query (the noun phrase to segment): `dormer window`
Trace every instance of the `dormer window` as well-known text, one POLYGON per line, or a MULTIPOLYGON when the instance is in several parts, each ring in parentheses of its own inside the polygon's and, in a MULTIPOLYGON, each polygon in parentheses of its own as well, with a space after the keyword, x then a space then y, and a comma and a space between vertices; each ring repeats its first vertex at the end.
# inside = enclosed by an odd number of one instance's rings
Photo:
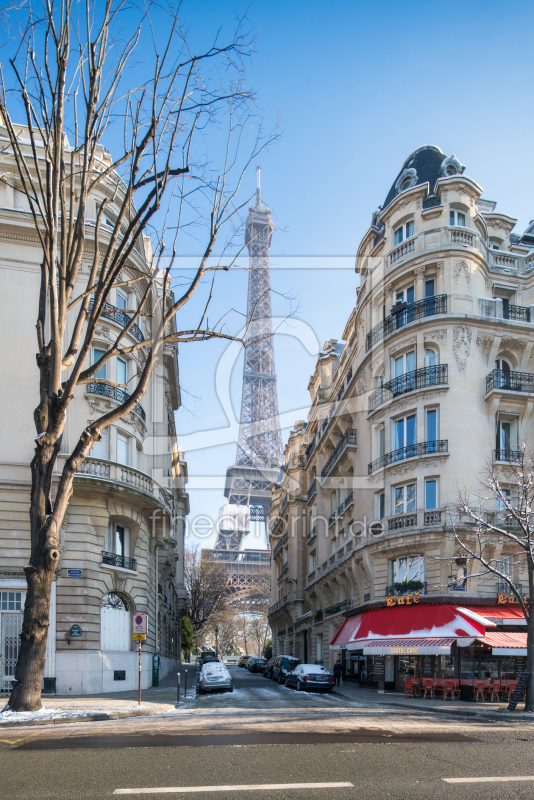
POLYGON ((466 216, 464 212, 458 211, 454 209, 450 209, 450 226, 457 226, 466 227, 466 216))

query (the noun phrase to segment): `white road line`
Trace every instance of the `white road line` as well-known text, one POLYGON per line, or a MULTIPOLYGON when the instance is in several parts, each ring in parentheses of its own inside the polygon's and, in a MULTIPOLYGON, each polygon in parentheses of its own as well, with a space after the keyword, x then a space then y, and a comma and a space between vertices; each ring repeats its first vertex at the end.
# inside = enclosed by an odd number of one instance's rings
POLYGON ((273 784, 228 785, 216 786, 167 787, 148 788, 114 789, 114 795, 149 794, 180 793, 193 793, 235 791, 271 790, 294 789, 309 789, 352 788, 354 784, 347 782, 332 782, 328 783, 295 783, 273 784))
POLYGON ((448 783, 475 783, 498 782, 525 781, 534 781, 534 776, 510 776, 508 777, 488 777, 466 778, 443 778, 444 781, 448 783))

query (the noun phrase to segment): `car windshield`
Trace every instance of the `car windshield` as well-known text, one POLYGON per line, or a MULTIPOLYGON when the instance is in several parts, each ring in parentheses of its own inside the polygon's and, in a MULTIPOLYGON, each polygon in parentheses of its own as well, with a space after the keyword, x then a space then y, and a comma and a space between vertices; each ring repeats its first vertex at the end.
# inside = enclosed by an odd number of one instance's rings
POLYGON ((292 670, 299 664, 298 660, 281 659, 281 666, 286 669, 292 670))
POLYGON ((306 675, 327 675, 331 674, 321 665, 303 664, 299 667, 299 672, 306 675))

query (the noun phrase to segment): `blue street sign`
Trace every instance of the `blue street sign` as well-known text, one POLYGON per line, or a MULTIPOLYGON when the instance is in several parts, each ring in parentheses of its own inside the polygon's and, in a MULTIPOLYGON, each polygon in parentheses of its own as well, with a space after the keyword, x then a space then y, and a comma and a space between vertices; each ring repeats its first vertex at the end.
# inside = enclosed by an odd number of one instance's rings
POLYGON ((82 569, 67 569, 67 577, 70 578, 80 578, 84 575, 82 569))

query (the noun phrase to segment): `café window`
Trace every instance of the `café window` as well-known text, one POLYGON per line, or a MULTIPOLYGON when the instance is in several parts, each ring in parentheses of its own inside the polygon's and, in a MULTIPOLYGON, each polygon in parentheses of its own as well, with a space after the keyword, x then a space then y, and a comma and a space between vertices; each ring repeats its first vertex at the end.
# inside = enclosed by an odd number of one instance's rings
POLYGON ((413 555, 400 557, 390 561, 390 576, 392 585, 399 583, 404 583, 410 581, 414 581, 423 583, 425 578, 425 560, 424 555, 413 555))

